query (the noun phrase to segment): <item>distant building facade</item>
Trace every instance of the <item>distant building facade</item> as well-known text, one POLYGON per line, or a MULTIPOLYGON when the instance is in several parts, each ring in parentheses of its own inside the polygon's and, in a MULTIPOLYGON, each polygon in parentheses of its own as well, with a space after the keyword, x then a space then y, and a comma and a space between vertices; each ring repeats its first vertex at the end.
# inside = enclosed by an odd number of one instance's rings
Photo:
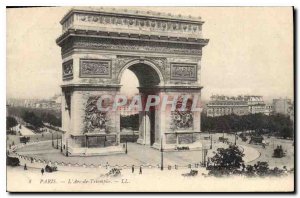
POLYGON ((273 110, 275 114, 281 114, 289 116, 293 121, 294 118, 294 106, 292 101, 290 100, 292 99, 284 98, 285 99, 280 98, 278 99, 273 99, 273 110))
POLYGON ((264 101, 262 96, 250 95, 246 95, 245 97, 244 95, 244 100, 247 101, 248 106, 249 108, 249 112, 250 114, 265 113, 266 107, 266 105, 264 101))
POLYGON ((266 104, 265 109, 264 115, 265 113, 265 115, 269 115, 273 114, 273 105, 271 104, 266 104))
POLYGON ((61 95, 56 95, 48 99, 8 99, 6 104, 12 107, 19 107, 34 108, 51 109, 60 111, 61 105, 61 95))
POLYGON ((269 116, 270 112, 266 110, 266 105, 264 101, 262 96, 258 96, 248 95, 242 96, 242 95, 235 97, 231 96, 217 95, 212 95, 209 102, 208 101, 206 112, 208 117, 214 117, 228 115, 232 114, 239 115, 243 115, 261 113, 268 114, 269 116))

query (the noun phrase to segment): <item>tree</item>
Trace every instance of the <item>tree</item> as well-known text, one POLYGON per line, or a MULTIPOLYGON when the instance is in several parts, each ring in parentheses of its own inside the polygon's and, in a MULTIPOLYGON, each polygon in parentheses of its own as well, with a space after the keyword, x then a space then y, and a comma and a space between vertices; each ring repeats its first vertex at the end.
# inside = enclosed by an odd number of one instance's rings
POLYGON ((121 116, 120 120, 120 124, 122 128, 132 128, 134 130, 138 130, 139 128, 139 114, 133 114, 135 115, 121 116))
POLYGON ((43 113, 41 116, 41 118, 43 121, 44 122, 51 124, 51 125, 60 127, 61 125, 61 119, 56 117, 56 116, 51 113, 43 113))
POLYGON ((18 123, 16 119, 13 117, 8 116, 6 119, 6 129, 8 130, 13 127, 17 126, 18 123))
POLYGON ((243 153, 238 147, 234 145, 231 145, 227 148, 219 148, 218 147, 217 152, 211 159, 212 165, 207 168, 210 170, 209 174, 211 175, 220 176, 233 174, 237 172, 241 167, 243 163, 243 158, 244 154, 243 153))
POLYGON ((22 117, 23 120, 27 123, 31 125, 36 129, 37 129, 41 127, 43 127, 43 123, 40 117, 36 116, 36 114, 30 111, 25 111, 25 112, 22 117))

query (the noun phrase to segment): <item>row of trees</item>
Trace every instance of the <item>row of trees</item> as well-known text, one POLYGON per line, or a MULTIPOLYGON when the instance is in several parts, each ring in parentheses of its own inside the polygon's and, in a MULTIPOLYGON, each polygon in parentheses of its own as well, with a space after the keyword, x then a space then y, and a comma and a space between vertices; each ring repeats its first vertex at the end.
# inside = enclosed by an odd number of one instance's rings
POLYGON ((44 126, 42 119, 34 113, 30 111, 24 111, 26 112, 22 115, 22 119, 25 120, 23 121, 29 124, 36 129, 40 128, 44 126))
POLYGON ((230 132, 243 131, 252 130, 261 133, 269 133, 272 135, 280 136, 284 138, 293 138, 293 123, 289 117, 281 114, 272 115, 268 116, 263 114, 252 114, 240 116, 232 114, 233 115, 228 115, 217 117, 208 117, 203 113, 201 116, 202 131, 230 132))
POLYGON ((56 117, 54 114, 48 113, 43 113, 41 116, 42 121, 45 123, 49 123, 51 125, 59 127, 61 126, 61 121, 60 117, 56 117))
POLYGON ((37 129, 44 126, 43 122, 44 123, 48 123, 53 126, 58 127, 62 126, 61 125, 61 113, 54 110, 48 109, 26 108, 28 107, 8 107, 8 109, 7 110, 10 116, 7 119, 7 127, 11 126, 12 120, 13 117, 17 117, 21 118, 27 123, 31 125, 32 129, 37 129))
MULTIPOLYGON (((60 127, 61 125, 61 119, 56 117, 55 115, 48 113, 44 113, 40 115, 38 115, 35 113, 31 111, 25 111, 20 117, 22 118, 24 122, 25 122, 30 125, 26 127, 28 127, 33 130, 36 130, 44 126, 44 123, 48 123, 53 126, 60 127)), ((8 117, 7 118, 7 129, 11 129, 10 128, 15 126, 18 124, 15 118, 10 116, 8 117)))

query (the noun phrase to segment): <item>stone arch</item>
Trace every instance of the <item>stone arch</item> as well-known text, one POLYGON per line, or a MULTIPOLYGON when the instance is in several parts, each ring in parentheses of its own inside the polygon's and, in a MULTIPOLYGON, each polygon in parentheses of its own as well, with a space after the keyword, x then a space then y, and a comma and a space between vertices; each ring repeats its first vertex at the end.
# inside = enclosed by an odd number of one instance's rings
MULTIPOLYGON (((164 85, 165 81, 162 73, 160 69, 152 61, 145 59, 134 59, 127 62, 127 63, 123 65, 118 73, 117 78, 117 82, 120 84, 123 74, 126 69, 129 69, 134 72, 137 77, 139 80, 140 85, 143 84, 140 80, 141 75, 140 77, 138 70, 138 67, 143 67, 143 68, 148 70, 148 75, 157 75, 159 82, 159 83, 155 85, 164 85)), ((156 76, 151 76, 154 77, 156 76)), ((147 72, 146 70, 145 72, 147 72)))

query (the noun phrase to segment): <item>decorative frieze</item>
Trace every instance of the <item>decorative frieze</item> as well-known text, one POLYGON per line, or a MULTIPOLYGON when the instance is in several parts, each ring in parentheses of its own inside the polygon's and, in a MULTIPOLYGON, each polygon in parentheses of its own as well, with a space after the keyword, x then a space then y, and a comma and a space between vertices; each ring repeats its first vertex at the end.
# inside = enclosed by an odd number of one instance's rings
POLYGON ((171 80, 182 80, 197 81, 197 64, 181 63, 171 63, 171 80))
POLYGON ((180 43, 175 43, 155 42, 136 40, 109 39, 103 38, 102 39, 96 38, 85 38, 81 37, 74 40, 73 46, 69 46, 69 48, 64 48, 63 54, 64 53, 73 48, 77 48, 107 50, 129 51, 144 52, 164 53, 179 54, 197 55, 201 55, 201 50, 202 46, 200 45, 180 43))
POLYGON ((70 18, 65 21, 63 25, 63 31, 67 30, 67 28, 74 24, 76 27, 76 24, 84 25, 89 26, 89 25, 102 27, 102 26, 110 28, 120 28, 136 30, 136 29, 144 31, 170 32, 175 33, 197 34, 201 33, 201 27, 203 23, 202 21, 189 21, 177 19, 178 20, 172 20, 164 18, 156 18, 144 16, 140 17, 141 16, 123 15, 114 15, 102 13, 76 13, 72 16, 74 17, 74 22, 72 19, 71 14, 70 18))
POLYGON ((72 59, 68 61, 67 61, 62 64, 62 74, 63 80, 72 79, 73 77, 73 61, 72 59))
POLYGON ((111 61, 109 60, 105 60, 99 59, 101 60, 93 59, 80 59, 80 77, 83 78, 88 77, 86 78, 94 77, 111 78, 111 61))

